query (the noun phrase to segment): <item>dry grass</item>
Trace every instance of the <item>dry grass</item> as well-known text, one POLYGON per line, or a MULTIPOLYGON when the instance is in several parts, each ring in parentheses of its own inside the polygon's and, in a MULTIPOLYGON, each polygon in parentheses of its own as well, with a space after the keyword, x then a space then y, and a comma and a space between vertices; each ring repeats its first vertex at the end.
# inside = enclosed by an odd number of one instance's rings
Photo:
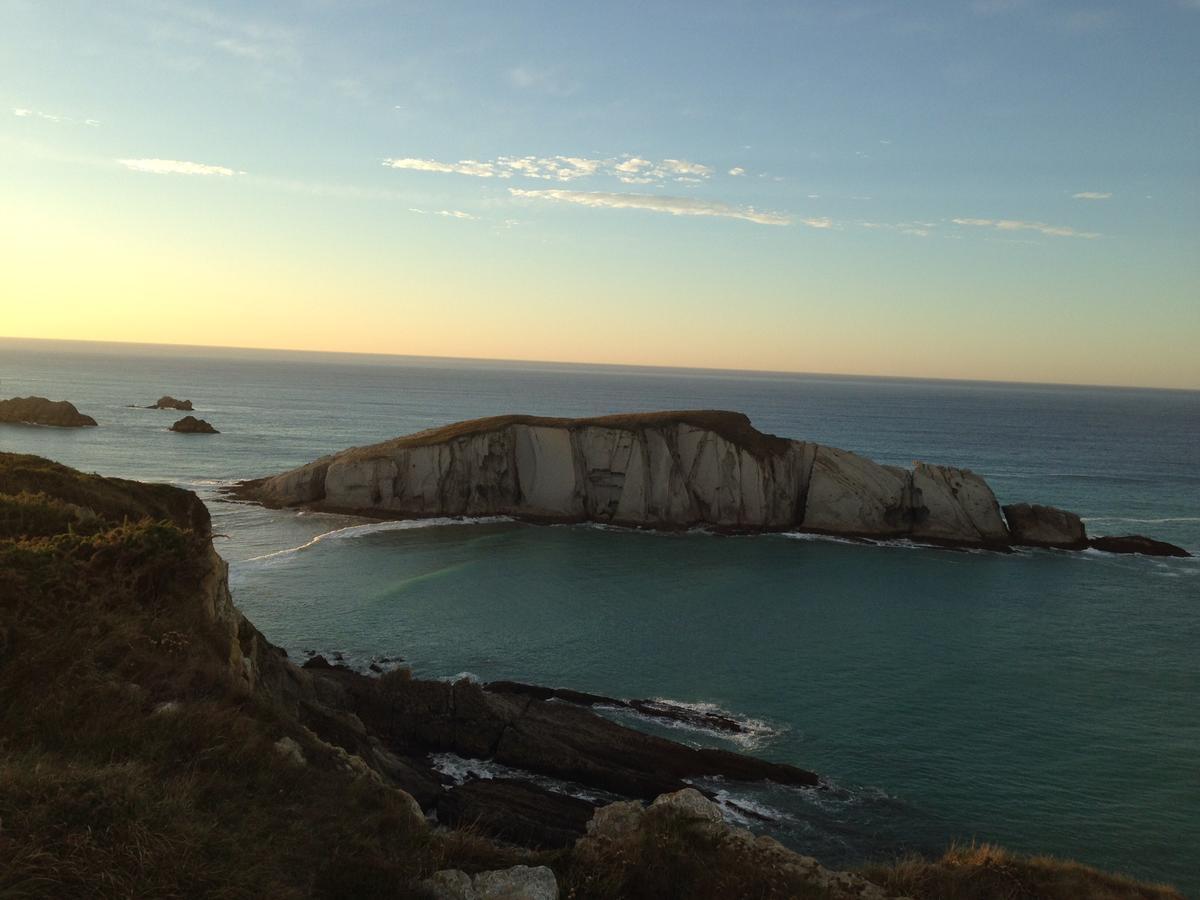
POLYGON ((401 897, 413 895, 412 883, 453 861, 458 867, 483 868, 529 860, 528 853, 503 849, 469 834, 440 835, 414 822, 405 798, 395 791, 350 773, 313 751, 304 767, 285 762, 272 745, 286 734, 310 748, 313 740, 265 696, 247 695, 228 672, 229 635, 204 617, 197 589, 208 544, 207 514, 192 495, 168 487, 142 486, 126 495, 123 484, 82 475, 35 458, 0 454, 0 707, 0 899, 33 897, 401 897))
POLYGON ((357 455, 368 456, 398 448, 425 446, 499 430, 514 424, 573 429, 587 427, 600 427, 627 430, 683 424, 712 431, 759 457, 773 456, 786 452, 791 442, 786 439, 763 433, 754 428, 749 418, 742 413, 718 410, 682 410, 623 414, 584 418, 548 417, 512 414, 464 421, 427 430, 367 447, 355 448, 352 452, 357 455))
POLYGON ((564 857, 558 868, 563 897, 572 900, 609 900, 616 897, 637 900, 727 900, 734 897, 749 900, 817 900, 830 895, 799 877, 762 865, 762 858, 747 852, 744 846, 696 827, 694 822, 671 810, 649 809, 641 828, 622 840, 606 840, 598 852, 583 852, 564 857))
POLYGON ((869 879, 896 892, 921 900, 1085 900, 1182 900, 1182 894, 1168 886, 1142 883, 1120 875, 1105 873, 1078 863, 1045 856, 1022 857, 990 844, 954 845, 936 861, 913 856, 892 864, 871 866, 862 872, 869 879))

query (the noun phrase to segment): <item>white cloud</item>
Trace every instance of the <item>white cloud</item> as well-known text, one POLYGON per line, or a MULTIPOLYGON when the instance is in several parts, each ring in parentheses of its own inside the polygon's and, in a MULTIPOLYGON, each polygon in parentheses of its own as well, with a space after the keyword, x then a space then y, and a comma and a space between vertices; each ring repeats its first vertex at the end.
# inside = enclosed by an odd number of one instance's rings
POLYGON ((95 119, 77 120, 69 117, 23 107, 13 107, 11 110, 13 115, 24 118, 35 118, 58 123, 84 124, 94 126, 101 124, 95 119))
POLYGON ((1106 200, 1112 197, 1112 192, 1089 192, 1081 192, 1073 194, 1073 199, 1088 200, 1106 200))
POLYGON ((685 160, 671 159, 664 159, 660 164, 659 168, 664 172, 678 176, 707 178, 711 176, 714 171, 711 167, 685 160))
POLYGON ((933 229, 937 227, 935 222, 910 221, 895 223, 886 223, 867 221, 857 223, 864 228, 874 230, 887 230, 918 237, 928 237, 933 229))
MULTIPOLYGON (((706 216, 739 219, 761 224, 782 226, 791 224, 791 218, 782 214, 758 211, 752 207, 737 207, 718 202, 686 197, 674 197, 631 193, 589 192, 558 189, 540 190, 525 190, 517 188, 509 188, 510 195, 520 199, 536 199, 570 203, 593 208, 628 209, 639 209, 679 216, 706 216)), ((812 221, 819 221, 823 223, 827 220, 805 220, 804 224, 825 228, 827 224, 812 225, 812 221)))
POLYGON ((488 178, 493 177, 510 177, 510 172, 497 172, 495 164, 480 162, 472 160, 464 160, 457 163, 448 163, 431 160, 415 158, 384 159, 383 164, 391 168, 440 173, 450 173, 488 178))
POLYGON ((450 162, 419 158, 388 158, 382 163, 391 168, 489 178, 510 178, 516 176, 564 183, 605 174, 627 184, 651 184, 670 180, 686 183, 710 179, 714 170, 710 166, 679 159, 667 159, 657 162, 630 155, 614 158, 594 158, 557 155, 546 157, 527 156, 521 157, 503 156, 487 161, 465 160, 450 162))
POLYGON ((423 209, 410 207, 408 211, 418 214, 425 215, 434 215, 442 217, 463 220, 477 220, 478 216, 459 210, 449 210, 445 209, 432 211, 423 209))
POLYGON ((743 167, 736 166, 728 170, 728 174, 732 176, 740 176, 745 175, 746 171, 743 167))
POLYGON ((974 218, 956 218, 951 221, 958 225, 964 226, 987 227, 1006 232, 1029 230, 1037 232, 1047 236, 1062 237, 1077 237, 1087 239, 1095 239, 1102 236, 1096 232, 1082 232, 1068 226, 1055 226, 1040 222, 1032 222, 1002 219, 998 220, 974 218))
POLYGON ((226 177, 244 173, 223 166, 211 165, 187 161, 152 158, 120 159, 116 160, 119 164, 132 171, 156 174, 174 174, 216 176, 226 177))

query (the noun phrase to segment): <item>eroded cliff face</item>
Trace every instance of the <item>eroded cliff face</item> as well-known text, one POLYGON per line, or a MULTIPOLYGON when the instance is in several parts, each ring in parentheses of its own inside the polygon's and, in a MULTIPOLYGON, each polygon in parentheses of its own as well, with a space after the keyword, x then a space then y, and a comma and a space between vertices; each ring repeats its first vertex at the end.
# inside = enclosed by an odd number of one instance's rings
POLYGON ((663 529, 705 526, 734 531, 801 530, 838 535, 912 539, 963 546, 1008 546, 1009 534, 994 494, 983 479, 966 470, 919 463, 912 470, 883 466, 848 451, 761 434, 739 413, 707 411, 641 414, 588 419, 550 419, 514 415, 459 424, 368 447, 350 449, 276 476, 242 484, 237 493, 272 506, 303 506, 387 517, 507 515, 534 521, 594 522, 663 529))

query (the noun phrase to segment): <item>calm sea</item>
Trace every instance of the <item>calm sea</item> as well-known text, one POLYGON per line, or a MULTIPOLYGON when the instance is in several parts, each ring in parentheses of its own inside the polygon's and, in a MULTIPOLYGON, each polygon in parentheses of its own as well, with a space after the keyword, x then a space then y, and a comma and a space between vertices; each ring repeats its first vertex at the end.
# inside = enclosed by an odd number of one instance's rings
MULTIPOLYGON (((716 785, 772 819, 754 826, 836 866, 974 839, 1069 857, 1200 891, 1200 567, 1197 561, 1036 551, 1002 555, 769 536, 654 535, 591 527, 532 527, 509 522, 371 524, 341 517, 267 510, 220 500, 219 486, 303 463, 322 454, 465 418, 509 412, 575 416, 634 410, 720 408, 744 411, 762 431, 835 445, 896 465, 919 459, 968 467, 986 476, 1003 502, 1040 501, 1079 511, 1094 534, 1141 532, 1200 552, 1200 393, 1118 389, 75 344, 0 339, 0 394, 69 399, 102 424, 96 429, 66 430, 0 425, 0 449, 36 453, 100 474, 172 482, 196 490, 210 505, 239 604, 268 637, 293 653, 339 651, 354 663, 400 654, 422 675, 517 679, 611 694, 715 705, 755 724, 742 750, 818 770, 832 787, 819 791, 716 785), (165 430, 179 413, 138 409, 164 393, 192 399, 220 436, 180 436, 165 430)), ((716 735, 675 729, 675 739, 722 746, 716 735)))

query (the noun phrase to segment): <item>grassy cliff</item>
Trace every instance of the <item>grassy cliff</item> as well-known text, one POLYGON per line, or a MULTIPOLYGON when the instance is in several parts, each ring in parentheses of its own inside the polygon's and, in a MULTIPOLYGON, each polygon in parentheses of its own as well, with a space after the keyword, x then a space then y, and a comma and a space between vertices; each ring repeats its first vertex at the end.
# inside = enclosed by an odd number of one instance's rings
MULTIPOLYGON (((360 758, 323 741, 298 721, 282 687, 297 672, 231 607, 223 564, 212 549, 208 513, 195 495, 174 488, 88 476, 39 458, 0 453, 0 863, 0 897, 423 897, 418 881, 441 868, 491 869, 522 863, 553 866, 565 897, 831 896, 784 870, 761 865, 761 852, 663 815, 647 815, 640 829, 602 845, 547 852, 502 845, 472 832, 431 828, 409 795, 391 785, 360 758)), ((1153 898, 1179 895, 1070 863, 1015 857, 990 848, 952 851, 940 860, 908 860, 865 873, 891 892, 930 898, 1153 898)))

